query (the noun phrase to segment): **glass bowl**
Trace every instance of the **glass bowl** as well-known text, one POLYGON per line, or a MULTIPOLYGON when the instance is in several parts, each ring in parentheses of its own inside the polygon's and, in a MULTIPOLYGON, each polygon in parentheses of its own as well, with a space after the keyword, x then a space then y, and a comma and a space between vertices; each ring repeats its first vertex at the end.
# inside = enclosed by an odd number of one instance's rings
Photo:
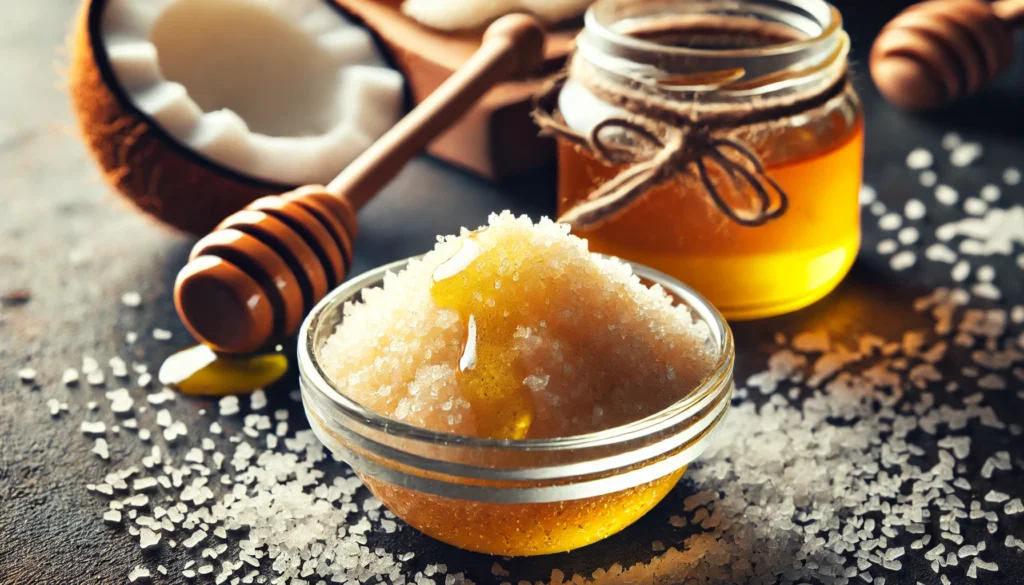
POLYGON ((408 259, 364 273, 333 291, 313 309, 300 330, 298 358, 303 405, 314 433, 332 452, 349 464, 375 496, 408 524, 434 538, 463 549, 504 556, 540 555, 572 550, 603 539, 628 526, 649 511, 672 489, 687 467, 704 449, 729 407, 733 389, 734 346, 731 331, 718 311, 691 289, 671 277, 635 263, 631 268, 648 285, 656 283, 708 325, 715 361, 700 386, 680 390, 680 400, 665 409, 633 423, 593 433, 549 439, 513 440, 484 439, 436 432, 393 420, 366 408, 340 393, 318 364, 318 353, 342 319, 344 303, 360 299, 362 289, 381 286, 386 273, 402 271, 408 259))

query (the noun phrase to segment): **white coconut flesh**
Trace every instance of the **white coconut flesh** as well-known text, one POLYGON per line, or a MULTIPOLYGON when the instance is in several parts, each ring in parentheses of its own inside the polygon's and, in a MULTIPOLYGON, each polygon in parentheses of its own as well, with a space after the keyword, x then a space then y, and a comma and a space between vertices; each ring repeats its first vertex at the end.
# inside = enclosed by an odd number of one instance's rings
POLYGON ((113 75, 131 104, 180 143, 204 157, 244 175, 282 184, 325 184, 401 117, 403 76, 386 65, 369 33, 326 3, 331 0, 109 0, 102 16, 102 40, 113 75))

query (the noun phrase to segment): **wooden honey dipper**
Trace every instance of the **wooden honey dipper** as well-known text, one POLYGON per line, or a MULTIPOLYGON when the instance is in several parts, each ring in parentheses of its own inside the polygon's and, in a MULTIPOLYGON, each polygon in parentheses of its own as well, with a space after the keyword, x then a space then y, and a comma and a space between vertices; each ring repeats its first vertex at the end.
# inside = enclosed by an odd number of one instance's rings
POLYGON ((875 84, 886 99, 898 107, 915 110, 935 108, 976 91, 1008 68, 1014 56, 1013 30, 1024 25, 1024 0, 1000 0, 992 4, 979 0, 929 0, 909 7, 884 27, 874 43, 870 56, 870 71, 875 84))
POLYGON ((250 353, 266 346, 273 340, 296 333, 305 315, 327 292, 342 282, 352 262, 352 244, 357 233, 356 212, 390 181, 402 166, 461 116, 481 96, 495 84, 530 73, 541 65, 546 35, 534 17, 510 14, 495 21, 485 32, 481 46, 462 67, 338 175, 328 186, 306 186, 285 194, 261 198, 226 219, 193 247, 188 264, 179 272, 175 286, 175 306, 184 324, 195 337, 219 352, 250 353))

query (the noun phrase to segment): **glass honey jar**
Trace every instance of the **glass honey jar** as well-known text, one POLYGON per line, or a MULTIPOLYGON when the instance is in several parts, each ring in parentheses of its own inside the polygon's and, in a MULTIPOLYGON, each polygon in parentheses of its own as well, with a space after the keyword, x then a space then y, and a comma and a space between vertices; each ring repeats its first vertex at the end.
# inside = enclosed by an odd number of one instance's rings
POLYGON ((561 220, 571 224, 575 233, 588 239, 592 251, 622 257, 668 273, 694 287, 730 319, 762 318, 795 310, 815 302, 835 288, 852 266, 860 245, 859 189, 862 182, 863 114, 848 74, 849 41, 837 9, 822 0, 599 0, 587 11, 584 28, 565 71, 538 97, 534 117, 544 132, 558 138, 558 208, 561 220))

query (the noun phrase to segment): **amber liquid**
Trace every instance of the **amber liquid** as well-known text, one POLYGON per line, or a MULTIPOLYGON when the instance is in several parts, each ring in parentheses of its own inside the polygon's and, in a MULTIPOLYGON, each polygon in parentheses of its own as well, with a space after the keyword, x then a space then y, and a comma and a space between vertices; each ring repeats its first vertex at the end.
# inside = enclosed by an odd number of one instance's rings
POLYGON ((684 472, 684 468, 657 480, 603 496, 558 502, 527 504, 503 504, 469 501, 430 495, 361 475, 364 484, 392 511, 410 525, 434 538, 466 550, 505 556, 531 556, 570 551, 606 538, 629 526, 657 505, 676 484, 684 472))
POLYGON ((171 356, 162 364, 158 376, 160 382, 185 394, 207 396, 221 396, 248 393, 265 388, 276 382, 286 374, 289 366, 287 357, 283 353, 275 352, 249 356, 233 356, 218 354, 206 346, 198 345, 181 351, 171 356))
MULTIPOLYGON (((789 197, 788 211, 763 226, 745 227, 731 221, 704 192, 699 182, 685 176, 650 190, 643 198, 618 217, 579 236, 588 238, 591 251, 618 256, 665 272, 695 288, 730 319, 762 318, 796 310, 819 300, 837 286, 853 264, 860 245, 860 222, 858 196, 862 178, 863 124, 860 118, 841 136, 820 137, 812 154, 782 161, 766 161, 767 173, 789 197)), ((559 141, 559 210, 561 214, 619 172, 619 168, 606 166, 568 142, 559 141)), ((807 132, 798 129, 774 138, 770 150, 786 151, 785 141, 804 141, 801 150, 806 151, 807 132)))

